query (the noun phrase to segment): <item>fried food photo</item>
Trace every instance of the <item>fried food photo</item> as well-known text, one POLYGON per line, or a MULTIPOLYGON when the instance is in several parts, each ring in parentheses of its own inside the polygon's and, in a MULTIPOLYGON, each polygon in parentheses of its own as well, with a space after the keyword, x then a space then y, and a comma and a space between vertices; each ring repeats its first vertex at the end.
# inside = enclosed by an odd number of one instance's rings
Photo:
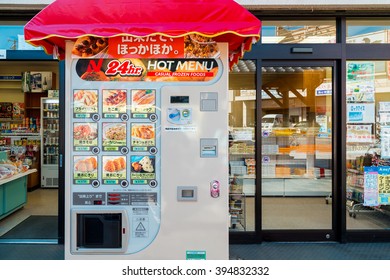
POLYGON ((90 72, 85 72, 85 73, 81 75, 81 79, 88 81, 110 81, 110 79, 106 76, 104 72, 100 71, 88 71, 90 72))
POLYGON ((104 170, 108 172, 116 172, 124 170, 126 167, 126 162, 124 158, 123 157, 119 157, 111 160, 107 160, 104 166, 104 170))
POLYGON ((133 92, 133 97, 132 95, 133 102, 137 105, 145 105, 154 104, 155 98, 155 94, 154 90, 137 90, 133 92))
POLYGON ((83 172, 90 172, 94 171, 97 167, 97 161, 95 157, 91 157, 89 158, 80 160, 76 162, 75 167, 74 167, 76 171, 83 172))
POLYGON ((96 91, 88 90, 78 90, 74 92, 74 100, 79 102, 88 107, 95 106, 97 103, 97 93, 96 91))
POLYGON ((142 125, 138 126, 138 125, 132 127, 132 136, 135 137, 143 139, 153 139, 155 135, 154 131, 154 127, 151 125, 142 125))
POLYGON ((206 37, 198 34, 191 34, 184 37, 185 49, 185 58, 211 58, 217 56, 219 52, 219 49, 216 42, 211 38, 206 37))
POLYGON ((103 102, 105 106, 112 106, 125 105, 126 103, 126 94, 127 94, 126 90, 104 90, 103 93, 104 97, 103 102))
POLYGON ((79 38, 78 38, 75 43, 72 50, 72 54, 81 57, 91 57, 96 55, 104 50, 105 50, 108 45, 108 38, 89 36, 84 36, 79 38))

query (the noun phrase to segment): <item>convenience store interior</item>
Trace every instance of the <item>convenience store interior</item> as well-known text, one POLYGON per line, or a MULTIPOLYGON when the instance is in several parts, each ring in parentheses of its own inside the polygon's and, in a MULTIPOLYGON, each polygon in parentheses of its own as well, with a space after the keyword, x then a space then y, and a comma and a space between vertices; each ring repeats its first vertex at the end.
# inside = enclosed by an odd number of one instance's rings
MULTIPOLYGON (((1 207, 6 213, 0 212, 0 237, 31 216, 58 216, 58 161, 59 131, 58 98, 52 90, 58 89, 59 81, 59 68, 58 61, 10 61, 6 60, 0 62, 0 75, 2 79, 0 83, 0 104, 12 104, 13 116, 4 115, 0 118, 1 128, 0 137, 2 141, 1 150, 7 152, 8 160, 1 160, 2 166, 10 166, 7 164, 22 162, 23 166, 28 166, 28 170, 35 170, 37 171, 26 176, 26 192, 22 189, 18 192, 11 192, 7 195, 4 190, 5 207, 1 207), (47 104, 48 100, 55 101, 55 108, 53 103, 47 104), (52 94, 54 98, 47 98, 52 94), (27 196, 26 202, 23 196, 27 196)), ((9 177, 5 177, 3 172, 2 183, 9 177)), ((4 184, 4 188, 13 182, 4 184)))

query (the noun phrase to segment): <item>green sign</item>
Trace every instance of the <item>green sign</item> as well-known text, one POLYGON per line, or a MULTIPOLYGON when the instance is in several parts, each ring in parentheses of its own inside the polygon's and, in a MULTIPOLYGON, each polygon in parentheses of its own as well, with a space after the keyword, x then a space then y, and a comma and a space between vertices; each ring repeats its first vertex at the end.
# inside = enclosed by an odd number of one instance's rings
POLYGON ((206 260, 206 251, 194 251, 190 250, 192 251, 186 251, 186 260, 206 260))

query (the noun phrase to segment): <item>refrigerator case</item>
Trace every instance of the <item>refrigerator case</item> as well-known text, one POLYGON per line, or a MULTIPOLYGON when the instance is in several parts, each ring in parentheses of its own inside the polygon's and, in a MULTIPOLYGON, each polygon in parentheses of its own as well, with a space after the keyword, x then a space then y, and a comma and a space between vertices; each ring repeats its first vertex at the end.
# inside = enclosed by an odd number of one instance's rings
POLYGON ((41 141, 42 145, 41 152, 41 184, 42 188, 58 188, 58 165, 59 133, 59 102, 58 98, 41 98, 41 141))

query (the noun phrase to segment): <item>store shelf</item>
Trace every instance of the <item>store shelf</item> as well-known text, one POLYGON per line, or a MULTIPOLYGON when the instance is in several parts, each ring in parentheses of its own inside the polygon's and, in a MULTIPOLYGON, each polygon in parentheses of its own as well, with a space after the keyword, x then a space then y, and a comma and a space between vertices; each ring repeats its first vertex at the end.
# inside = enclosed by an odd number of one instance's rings
POLYGON ((236 156, 253 156, 256 154, 254 153, 229 153, 229 155, 236 156))
POLYGON ((15 180, 23 177, 33 173, 37 172, 37 169, 31 169, 17 174, 16 174, 8 178, 2 179, 0 181, 0 185, 2 185, 11 182, 15 180))
POLYGON ((256 179, 256 175, 230 175, 229 178, 245 179, 256 179))
POLYGON ((40 137, 40 133, 0 133, 0 136, 7 137, 23 137, 25 136, 40 137))
POLYGON ((0 122, 23 122, 23 119, 19 119, 5 118, 0 118, 0 122))

